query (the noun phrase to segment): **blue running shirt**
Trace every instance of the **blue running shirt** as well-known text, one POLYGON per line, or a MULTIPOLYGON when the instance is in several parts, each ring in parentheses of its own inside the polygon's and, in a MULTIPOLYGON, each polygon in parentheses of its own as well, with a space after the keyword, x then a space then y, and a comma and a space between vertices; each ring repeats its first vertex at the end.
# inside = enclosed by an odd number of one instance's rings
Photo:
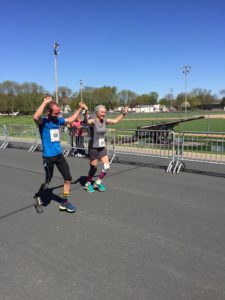
POLYGON ((60 117, 56 118, 56 121, 52 121, 45 117, 43 117, 42 120, 42 124, 39 125, 39 129, 42 142, 42 152, 44 157, 49 157, 56 156, 62 153, 62 148, 61 148, 59 132, 60 130, 60 126, 64 125, 65 121, 65 119, 60 117))

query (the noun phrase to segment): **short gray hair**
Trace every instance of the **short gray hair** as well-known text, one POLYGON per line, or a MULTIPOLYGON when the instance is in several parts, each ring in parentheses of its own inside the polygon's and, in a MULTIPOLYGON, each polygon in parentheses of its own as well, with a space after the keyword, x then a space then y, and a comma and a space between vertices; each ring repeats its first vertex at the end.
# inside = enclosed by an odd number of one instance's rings
POLYGON ((95 113, 96 113, 102 108, 106 109, 104 105, 97 105, 95 108, 95 113))

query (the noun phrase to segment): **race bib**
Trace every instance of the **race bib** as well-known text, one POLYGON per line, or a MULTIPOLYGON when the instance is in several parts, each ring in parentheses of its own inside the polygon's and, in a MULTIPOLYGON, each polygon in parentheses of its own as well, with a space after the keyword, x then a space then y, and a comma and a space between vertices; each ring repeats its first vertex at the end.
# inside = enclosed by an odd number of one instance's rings
POLYGON ((50 132, 50 136, 51 142, 54 142, 59 141, 59 129, 51 129, 50 132))
POLYGON ((100 138, 99 141, 99 147, 104 147, 105 146, 105 142, 104 138, 100 138))

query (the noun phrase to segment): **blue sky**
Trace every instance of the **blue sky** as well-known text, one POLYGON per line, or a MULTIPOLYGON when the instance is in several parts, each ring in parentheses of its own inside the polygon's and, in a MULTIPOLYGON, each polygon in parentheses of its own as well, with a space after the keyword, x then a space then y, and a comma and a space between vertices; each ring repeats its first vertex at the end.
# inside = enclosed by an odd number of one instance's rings
POLYGON ((184 76, 182 72, 182 66, 190 64, 192 68, 187 80, 187 91, 197 88, 202 88, 211 90, 219 95, 219 91, 225 88, 225 0, 191 0, 187 1, 169 0, 147 1, 119 0, 92 0, 80 1, 72 0, 56 1, 0 0, 0 23, 1 33, 0 62, 0 82, 11 80, 21 83, 26 82, 35 82, 51 92, 55 91, 53 44, 56 40, 60 45, 60 52, 58 56, 58 76, 59 86, 66 86, 75 91, 79 91, 79 79, 83 79, 86 86, 98 87, 105 86, 116 86, 118 90, 129 89, 139 94, 155 91, 162 97, 173 89, 174 95, 184 91, 184 76))

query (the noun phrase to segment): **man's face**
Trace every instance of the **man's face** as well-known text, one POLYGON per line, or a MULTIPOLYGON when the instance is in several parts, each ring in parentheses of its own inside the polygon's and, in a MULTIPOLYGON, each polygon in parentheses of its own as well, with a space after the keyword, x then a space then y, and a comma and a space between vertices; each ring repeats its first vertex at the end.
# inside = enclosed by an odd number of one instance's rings
POLYGON ((52 111, 51 116, 56 117, 58 117, 60 114, 60 108, 57 106, 53 105, 52 107, 52 111))

